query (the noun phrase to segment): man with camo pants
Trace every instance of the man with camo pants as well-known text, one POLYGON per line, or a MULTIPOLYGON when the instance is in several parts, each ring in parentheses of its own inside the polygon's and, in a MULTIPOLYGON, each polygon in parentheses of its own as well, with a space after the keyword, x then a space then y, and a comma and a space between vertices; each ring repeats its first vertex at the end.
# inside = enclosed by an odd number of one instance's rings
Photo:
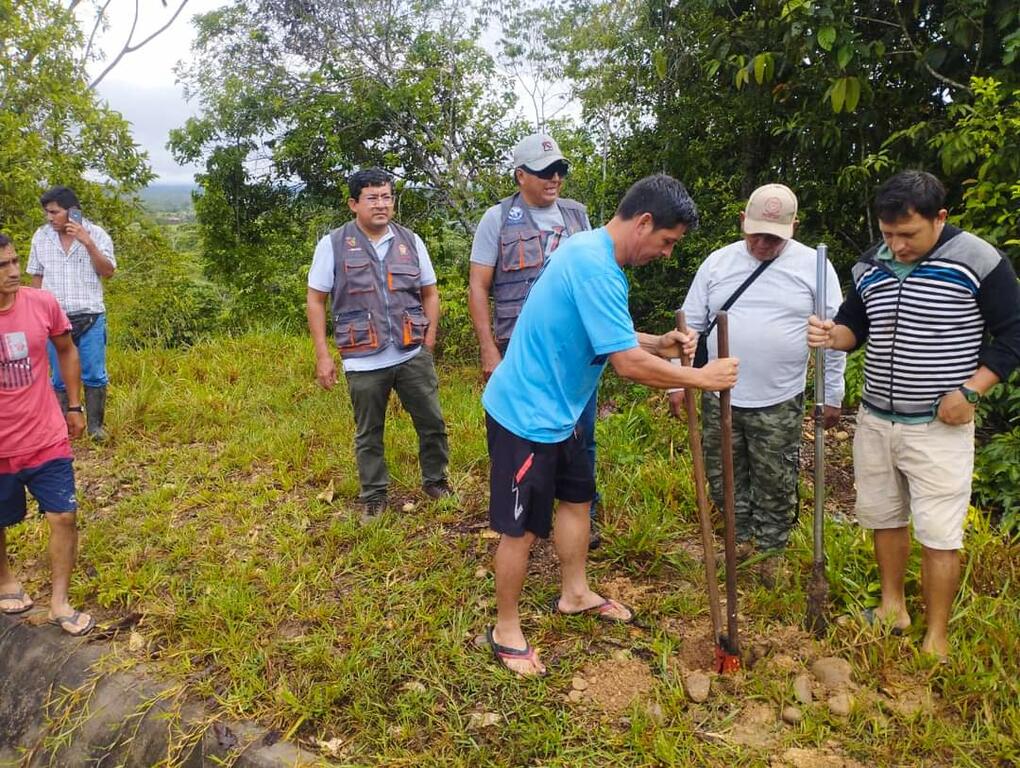
MULTIPOLYGON (((798 512, 798 470, 808 352, 804 343, 804 328, 815 307, 816 251, 792 239, 797 223, 797 198, 788 187, 771 183, 754 191, 740 217, 743 238, 710 254, 698 269, 683 305, 689 327, 702 334, 725 303, 763 263, 769 262, 728 310, 731 354, 741 359, 742 377, 732 391, 736 537, 745 558, 756 550, 773 556, 784 551, 798 512)), ((703 448, 711 494, 716 505, 722 508, 722 469, 720 455, 720 409, 717 395, 703 394, 703 448)), ((825 427, 837 424, 844 392, 843 379, 845 355, 829 352, 826 361, 825 427)), ((825 294, 830 317, 842 302, 838 279, 830 263, 825 294)), ((775 583, 778 558, 769 556, 758 567, 762 582, 771 588, 775 583)), ((672 413, 679 418, 684 412, 682 390, 670 394, 672 413)), ((715 358, 716 341, 714 329, 707 340, 710 360, 715 358)))

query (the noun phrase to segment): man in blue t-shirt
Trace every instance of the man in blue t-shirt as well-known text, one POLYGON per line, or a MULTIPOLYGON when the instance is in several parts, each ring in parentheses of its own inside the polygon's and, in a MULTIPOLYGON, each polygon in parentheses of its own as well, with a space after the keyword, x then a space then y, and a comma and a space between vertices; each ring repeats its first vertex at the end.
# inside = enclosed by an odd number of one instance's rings
POLYGON ((551 608, 568 615, 591 614, 608 621, 630 622, 634 614, 624 605, 593 592, 587 584, 586 562, 589 533, 588 511, 594 490, 594 477, 576 429, 578 418, 596 388, 607 360, 622 377, 656 388, 687 387, 715 390, 731 388, 736 382, 737 360, 725 357, 699 369, 671 365, 666 358, 677 357, 681 343, 692 355, 697 336, 672 331, 659 337, 636 332, 628 309, 628 283, 621 267, 642 265, 669 255, 678 241, 699 223, 696 208, 682 183, 666 175, 654 175, 635 183, 623 198, 614 217, 604 228, 572 235, 533 287, 519 318, 503 361, 495 370, 483 394, 490 461, 490 527, 501 534, 494 565, 498 619, 486 634, 495 657, 507 668, 525 677, 545 672, 535 650, 525 640, 519 621, 518 604, 533 542, 552 533, 561 566, 561 592, 551 608), (553 500, 560 500, 554 521, 553 500))

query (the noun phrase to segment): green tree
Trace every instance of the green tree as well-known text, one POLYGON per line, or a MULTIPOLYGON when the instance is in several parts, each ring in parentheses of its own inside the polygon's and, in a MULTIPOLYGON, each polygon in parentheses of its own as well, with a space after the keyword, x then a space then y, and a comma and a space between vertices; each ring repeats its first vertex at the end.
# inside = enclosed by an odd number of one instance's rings
POLYGON ((106 107, 88 87, 80 61, 84 40, 73 14, 56 3, 39 0, 0 0, 0 39, 3 53, 0 57, 0 168, 0 224, 23 246, 40 222, 38 198, 43 186, 59 183, 74 187, 93 216, 113 228, 127 225, 134 216, 122 197, 146 185, 153 178, 144 154, 132 139, 127 122, 118 113, 106 107))

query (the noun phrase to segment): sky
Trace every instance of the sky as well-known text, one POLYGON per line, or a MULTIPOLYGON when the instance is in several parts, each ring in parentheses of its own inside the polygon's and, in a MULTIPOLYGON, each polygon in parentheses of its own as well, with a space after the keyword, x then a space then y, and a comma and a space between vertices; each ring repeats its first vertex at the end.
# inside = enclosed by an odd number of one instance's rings
MULTIPOLYGON (((182 126, 189 116, 196 114, 198 105, 185 103, 182 86, 176 83, 173 69, 177 62, 188 57, 195 32, 191 20, 196 14, 208 12, 224 5, 225 0, 189 0, 184 10, 169 29, 139 50, 127 55, 98 86, 99 95, 130 122, 135 141, 148 151, 151 165, 159 177, 157 183, 191 183, 198 168, 191 166, 178 166, 165 147, 170 129, 182 126)), ((112 57, 127 38, 133 16, 134 3, 129 0, 113 0, 110 6, 110 29, 103 34, 104 48, 112 57)), ((142 15, 134 36, 136 42, 143 39, 167 20, 179 4, 179 0, 168 0, 166 9, 156 0, 141 0, 142 15)), ((94 78, 104 68, 102 63, 92 63, 89 75, 94 78)))

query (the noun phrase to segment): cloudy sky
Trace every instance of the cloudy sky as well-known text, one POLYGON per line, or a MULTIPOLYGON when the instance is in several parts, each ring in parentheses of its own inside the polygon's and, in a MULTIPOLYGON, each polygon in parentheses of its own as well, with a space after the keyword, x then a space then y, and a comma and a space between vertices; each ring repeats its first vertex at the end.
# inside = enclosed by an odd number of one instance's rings
MULTIPOLYGON (((176 183, 190 183, 196 168, 178 166, 165 147, 170 129, 179 127, 196 111, 195 105, 184 102, 182 87, 175 82, 173 70, 176 63, 189 55, 194 29, 191 22, 192 16, 222 7, 226 0, 189 0, 183 12, 168 30, 138 51, 127 55, 97 88, 100 96, 132 123, 134 139, 148 151, 151 163, 161 182, 176 183)), ((111 27, 104 35, 104 49, 113 56, 127 38, 133 16, 134 3, 129 0, 113 0, 110 6, 111 27)), ((179 0, 166 0, 169 8, 165 9, 155 0, 144 0, 141 4, 143 15, 133 36, 136 42, 143 39, 167 20, 179 4, 179 0)), ((104 67, 95 63, 90 74, 94 77, 104 67)))

